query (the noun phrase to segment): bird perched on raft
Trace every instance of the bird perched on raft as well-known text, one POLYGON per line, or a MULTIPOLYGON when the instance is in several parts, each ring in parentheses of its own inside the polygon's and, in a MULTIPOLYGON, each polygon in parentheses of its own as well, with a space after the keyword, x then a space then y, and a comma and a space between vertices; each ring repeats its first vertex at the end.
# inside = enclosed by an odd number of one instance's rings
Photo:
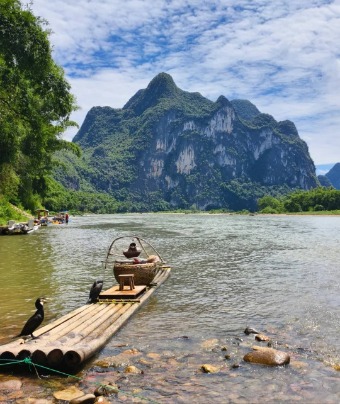
POLYGON ((40 326, 44 319, 44 309, 43 305, 46 300, 45 298, 38 298, 35 302, 36 311, 27 321, 22 330, 20 334, 15 337, 14 338, 22 336, 26 336, 30 335, 33 339, 37 338, 32 333, 40 326))
POLYGON ((90 290, 88 302, 87 300, 88 305, 90 303, 95 303, 97 300, 102 289, 103 285, 103 280, 97 279, 93 284, 90 290))

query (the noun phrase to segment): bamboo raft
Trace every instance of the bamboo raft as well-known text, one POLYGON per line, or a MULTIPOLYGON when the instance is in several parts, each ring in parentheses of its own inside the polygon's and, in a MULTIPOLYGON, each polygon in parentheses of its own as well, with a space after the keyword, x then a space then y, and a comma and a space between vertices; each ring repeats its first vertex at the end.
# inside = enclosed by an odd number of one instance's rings
MULTIPOLYGON (((29 357, 33 363, 54 369, 72 372, 76 371, 89 359, 97 353, 122 326, 150 297, 155 291, 170 275, 170 267, 161 266, 154 279, 154 285, 148 288, 137 298, 105 299, 100 298, 97 303, 84 305, 55 321, 36 330, 34 334, 39 338, 25 340, 21 338, 7 344, 0 346, 0 359, 10 361, 21 361, 29 357)), ((104 297, 106 292, 102 292, 104 297)))
POLYGON ((34 331, 35 339, 30 338, 26 339, 21 338, 0 346, 0 357, 2 363, 6 361, 13 370, 15 364, 28 358, 35 364, 57 370, 74 373, 80 369, 84 363, 96 354, 123 325, 150 297, 163 282, 169 277, 171 268, 162 261, 157 267, 152 284, 136 286, 134 290, 119 290, 119 285, 114 286, 100 294, 97 302, 82 306, 49 324, 34 331))

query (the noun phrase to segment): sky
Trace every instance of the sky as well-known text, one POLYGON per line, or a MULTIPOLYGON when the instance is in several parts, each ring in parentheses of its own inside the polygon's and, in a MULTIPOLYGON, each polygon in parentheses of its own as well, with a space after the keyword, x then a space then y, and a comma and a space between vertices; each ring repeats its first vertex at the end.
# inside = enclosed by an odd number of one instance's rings
MULTIPOLYGON (((246 99, 252 102, 261 112, 271 114, 277 121, 290 120, 294 122, 302 139, 306 141, 311 157, 316 165, 331 166, 340 159, 340 0, 134 0, 79 0, 72 2, 68 0, 33 0, 31 7, 34 14, 47 20, 54 59, 63 69, 80 108, 71 117, 81 126, 88 111, 94 106, 108 106, 120 109, 140 89, 146 88, 150 81, 161 71, 171 75, 179 88, 191 92, 198 92, 214 102, 222 94, 228 99, 246 99)), ((78 130, 73 129, 65 134, 66 139, 71 140, 78 130)))

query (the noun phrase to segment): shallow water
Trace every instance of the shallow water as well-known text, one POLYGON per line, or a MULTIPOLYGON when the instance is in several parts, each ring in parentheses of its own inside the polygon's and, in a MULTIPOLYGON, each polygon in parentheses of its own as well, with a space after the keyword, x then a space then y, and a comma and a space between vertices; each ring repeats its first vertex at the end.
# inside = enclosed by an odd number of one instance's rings
MULTIPOLYGON (((68 225, 50 226, 26 236, 0 237, 0 342, 5 342, 20 331, 27 317, 33 312, 35 299, 42 295, 50 298, 46 308, 46 323, 85 303, 94 278, 103 276, 108 287, 113 277, 110 270, 104 270, 102 264, 111 241, 117 236, 135 234, 151 242, 173 268, 171 276, 150 300, 116 335, 95 359, 111 357, 129 348, 136 348, 144 357, 142 362, 138 356, 130 361, 143 370, 143 375, 120 379, 121 389, 131 394, 137 388, 141 398, 162 402, 269 402, 275 399, 279 401, 338 402, 339 393, 339 373, 332 366, 340 363, 340 217, 200 215, 165 214, 74 216, 68 225), (282 368, 269 368, 242 362, 243 356, 255 342, 254 335, 246 336, 243 331, 248 324, 272 338, 274 346, 291 354, 292 364, 282 368), (199 371, 202 363, 210 363, 220 368, 219 373, 206 375, 199 371), (221 347, 225 347, 232 358, 227 361, 221 347), (207 349, 205 345, 207 340, 217 340, 207 349)), ((92 382, 111 377, 115 383, 123 368, 109 368, 100 376, 90 363, 82 374, 86 380, 84 385, 90 387, 92 382)))

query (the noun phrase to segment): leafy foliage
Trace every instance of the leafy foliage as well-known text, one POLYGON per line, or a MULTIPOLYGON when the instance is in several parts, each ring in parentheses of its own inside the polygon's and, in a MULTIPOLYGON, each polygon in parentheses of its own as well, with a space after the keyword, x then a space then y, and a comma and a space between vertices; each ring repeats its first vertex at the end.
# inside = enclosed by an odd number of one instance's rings
POLYGON ((269 208, 273 211, 269 213, 300 212, 334 211, 340 210, 340 191, 332 188, 320 187, 307 191, 298 190, 280 198, 275 198, 267 195, 259 199, 258 204, 261 213, 267 213, 269 208))
POLYGON ((119 209, 119 203, 112 197, 106 194, 95 192, 89 192, 69 190, 65 189, 62 185, 49 177, 47 186, 48 188, 47 194, 43 201, 44 205, 48 210, 56 212, 66 210, 80 212, 84 213, 88 212, 97 213, 116 213, 119 209))
POLYGON ((28 217, 28 213, 27 216, 24 211, 15 207, 7 201, 7 199, 1 196, 0 197, 0 225, 6 225, 9 220, 13 220, 21 222, 27 221, 28 217))
POLYGON ((14 201, 19 199, 27 208, 34 209, 36 204, 45 188, 45 177, 52 168, 52 156, 55 151, 67 148, 79 153, 79 148, 75 145, 62 140, 60 136, 63 131, 74 123, 70 121, 70 114, 75 108, 75 101, 70 92, 70 87, 64 77, 63 70, 52 60, 50 44, 48 38, 49 32, 44 28, 45 22, 34 16, 29 9, 23 9, 18 0, 5 0, 0 3, 0 147, 0 193, 14 201))

